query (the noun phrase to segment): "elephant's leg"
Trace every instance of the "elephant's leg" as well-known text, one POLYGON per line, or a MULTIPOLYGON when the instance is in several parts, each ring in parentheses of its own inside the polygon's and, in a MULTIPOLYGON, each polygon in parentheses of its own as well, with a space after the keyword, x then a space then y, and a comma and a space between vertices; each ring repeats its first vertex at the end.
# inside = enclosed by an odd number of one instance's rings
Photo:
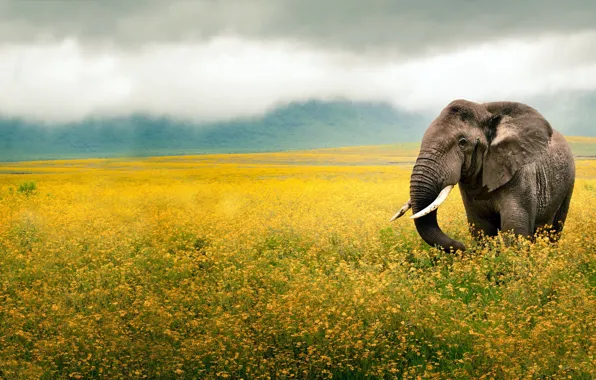
POLYGON ((474 200, 472 196, 467 193, 460 188, 461 194, 465 209, 470 233, 477 240, 481 239, 484 236, 497 236, 500 223, 499 214, 491 210, 488 200, 474 200))
MULTIPOLYGON (((522 236, 532 240, 534 225, 530 211, 523 207, 516 202, 501 210, 501 231, 512 233, 517 236, 522 236)), ((510 244, 511 240, 506 242, 510 244)))
POLYGON ((573 189, 571 189, 566 196, 563 201, 561 205, 554 216, 553 223, 552 227, 554 231, 554 234, 549 236, 551 242, 557 242, 559 239, 565 223, 568 212, 571 199, 571 194, 572 196, 573 189))
POLYGON ((492 215, 488 215, 480 216, 472 212, 467 213, 470 232, 475 239, 479 239, 485 236, 491 237, 497 235, 500 224, 500 222, 498 214, 492 215))
POLYGON ((495 206, 498 210, 500 215, 500 225, 501 233, 512 233, 516 236, 506 236, 507 244, 511 243, 511 238, 517 239, 520 235, 533 241, 534 230, 536 221, 537 204, 536 193, 536 186, 533 180, 535 176, 534 172, 524 173, 517 172, 520 176, 511 181, 509 185, 504 187, 496 194, 495 200, 495 206))

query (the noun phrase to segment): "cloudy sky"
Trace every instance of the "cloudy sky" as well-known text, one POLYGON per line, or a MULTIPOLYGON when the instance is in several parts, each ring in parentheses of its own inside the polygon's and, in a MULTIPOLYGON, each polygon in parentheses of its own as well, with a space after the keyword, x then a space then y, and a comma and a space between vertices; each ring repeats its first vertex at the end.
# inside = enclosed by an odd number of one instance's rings
POLYGON ((564 112, 571 112, 578 99, 596 91, 596 3, 592 0, 530 0, 522 1, 427 0, 407 1, 389 0, 316 0, 108 1, 0 1, 0 111, 1 115, 50 122, 72 122, 90 116, 119 116, 137 112, 196 120, 219 120, 232 117, 258 115, 275 106, 301 100, 345 98, 358 101, 386 101, 405 111, 435 114, 452 99, 461 98, 478 101, 512 100, 548 105, 564 112))

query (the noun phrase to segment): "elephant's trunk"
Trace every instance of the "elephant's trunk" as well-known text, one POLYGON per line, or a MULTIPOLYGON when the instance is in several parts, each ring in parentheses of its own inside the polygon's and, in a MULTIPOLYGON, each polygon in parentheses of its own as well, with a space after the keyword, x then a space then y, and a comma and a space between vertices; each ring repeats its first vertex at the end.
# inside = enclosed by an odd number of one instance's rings
MULTIPOLYGON (((444 176, 441 172, 440 166, 436 166, 435 160, 431 158, 426 160, 424 156, 419 156, 412 173, 410 184, 410 194, 413 213, 417 213, 425 208, 435 200, 445 185, 441 183, 444 176)), ((446 252, 458 250, 465 251, 465 246, 461 243, 447 236, 440 228, 437 221, 437 209, 415 220, 416 229, 423 240, 428 244, 432 246, 438 245, 446 252)))

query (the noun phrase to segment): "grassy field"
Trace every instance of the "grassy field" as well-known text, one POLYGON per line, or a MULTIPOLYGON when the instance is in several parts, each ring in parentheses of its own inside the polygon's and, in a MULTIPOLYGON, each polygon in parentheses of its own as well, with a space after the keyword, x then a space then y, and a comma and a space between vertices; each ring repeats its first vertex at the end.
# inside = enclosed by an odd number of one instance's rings
MULTIPOLYGON (((596 378, 596 160, 578 158, 576 187, 562 241, 554 247, 539 238, 535 244, 520 241, 515 247, 503 247, 497 239, 478 244, 471 241, 458 191, 454 191, 439 212, 439 223, 446 232, 472 248, 464 255, 450 256, 429 248, 418 236, 411 220, 405 217, 391 224, 387 221, 409 196, 408 181, 418 144, 279 153, 10 163, 0 164, 0 378, 392 378, 596 378)), ((593 156, 595 140, 571 138, 578 156, 593 156)))

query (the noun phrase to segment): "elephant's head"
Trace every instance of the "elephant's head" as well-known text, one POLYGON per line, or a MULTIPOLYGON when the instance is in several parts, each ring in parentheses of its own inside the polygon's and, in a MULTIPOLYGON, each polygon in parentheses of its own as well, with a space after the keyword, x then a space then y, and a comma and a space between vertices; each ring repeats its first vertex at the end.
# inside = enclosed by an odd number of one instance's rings
POLYGON ((446 198, 453 187, 458 183, 476 194, 487 194, 500 188, 513 178, 516 172, 523 166, 531 162, 548 146, 552 132, 551 126, 535 109, 523 104, 511 102, 477 103, 464 100, 455 100, 448 105, 430 125, 423 136, 419 153, 411 175, 410 186, 410 199, 390 221, 400 218, 410 207, 413 209, 416 228, 422 239, 430 245, 438 245, 446 251, 455 250, 465 250, 465 246, 460 242, 450 238, 439 227, 437 221, 437 209, 446 198))

